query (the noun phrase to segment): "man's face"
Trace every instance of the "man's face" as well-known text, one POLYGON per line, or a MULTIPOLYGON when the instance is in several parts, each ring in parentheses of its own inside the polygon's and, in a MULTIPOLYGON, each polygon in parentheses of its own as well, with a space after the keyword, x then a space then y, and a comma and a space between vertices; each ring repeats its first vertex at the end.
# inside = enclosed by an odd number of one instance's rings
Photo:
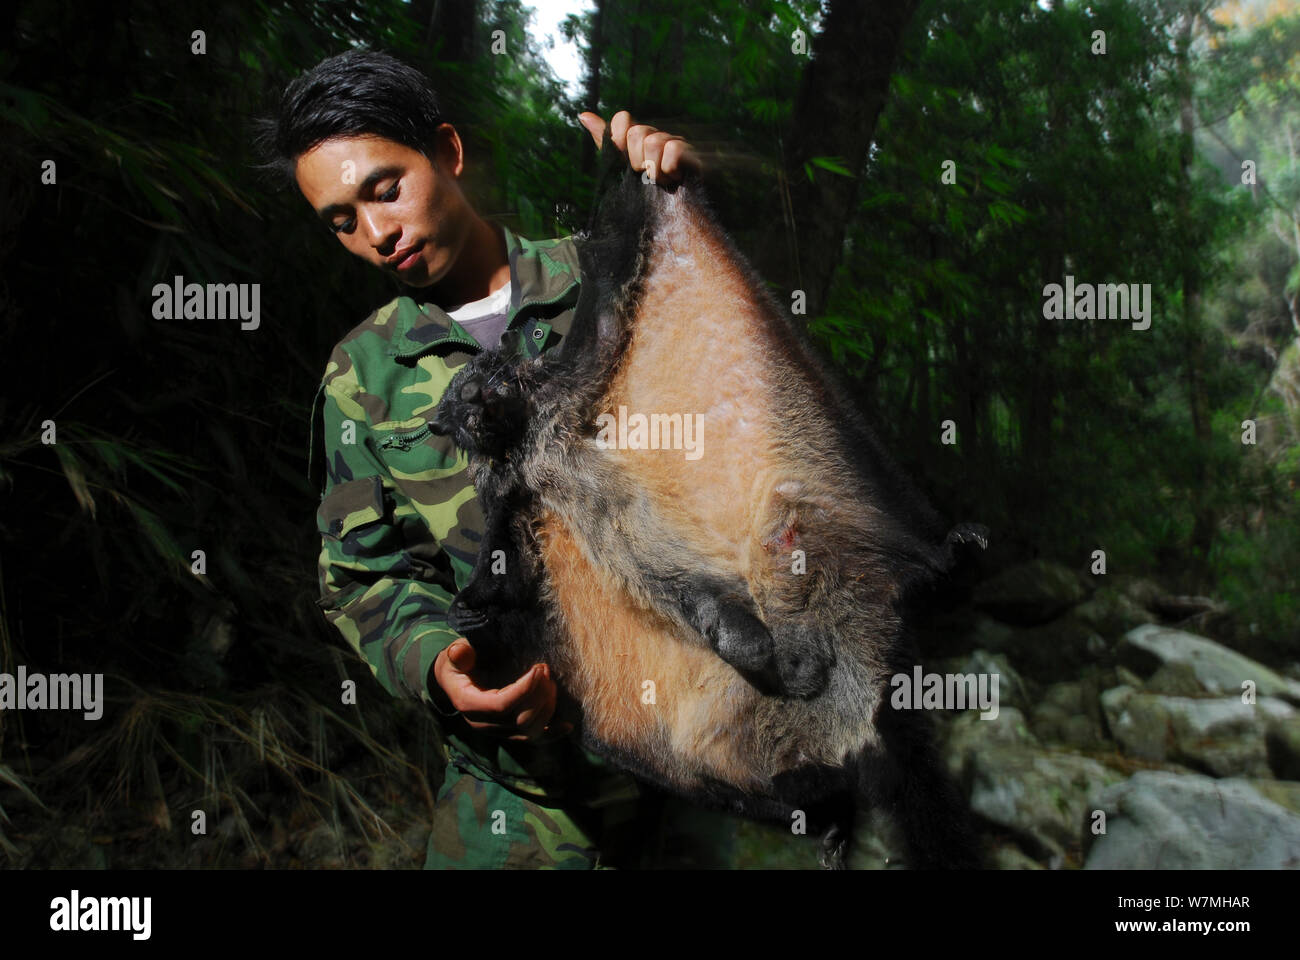
POLYGON ((423 154, 397 142, 376 136, 329 139, 298 158, 295 173, 300 190, 321 218, 348 250, 413 287, 427 287, 440 281, 455 262, 467 238, 474 216, 456 181, 463 167, 459 139, 450 125, 441 126, 435 150, 436 166, 423 154))

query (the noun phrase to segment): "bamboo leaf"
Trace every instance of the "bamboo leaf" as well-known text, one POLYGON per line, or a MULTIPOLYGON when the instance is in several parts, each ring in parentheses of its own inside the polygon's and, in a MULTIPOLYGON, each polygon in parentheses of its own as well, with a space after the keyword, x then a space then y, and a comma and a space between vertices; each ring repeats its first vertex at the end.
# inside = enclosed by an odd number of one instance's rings
POLYGON ((96 516, 96 503, 90 491, 81 462, 73 452, 64 444, 54 443, 54 448, 64 475, 67 479, 77 501, 80 507, 91 514, 92 518, 96 516))

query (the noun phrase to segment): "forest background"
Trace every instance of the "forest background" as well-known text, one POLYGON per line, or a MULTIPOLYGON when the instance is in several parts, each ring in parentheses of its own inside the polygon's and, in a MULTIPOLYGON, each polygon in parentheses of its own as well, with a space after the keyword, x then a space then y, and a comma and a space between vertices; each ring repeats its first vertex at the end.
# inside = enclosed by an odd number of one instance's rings
POLYGON ((1213 598, 1207 635, 1272 664, 1300 661, 1300 10, 1295 2, 934 0, 747 0, 600 2, 566 22, 587 57, 584 89, 570 97, 528 32, 520 2, 195 1, 181 14, 158 0, 19 0, 0 11, 0 359, 0 671, 105 672, 108 707, 89 733, 79 714, 0 712, 0 861, 19 866, 408 865, 421 861, 436 768, 433 721, 421 705, 388 700, 315 608, 318 488, 306 479, 310 406, 332 344, 396 291, 389 280, 342 252, 294 191, 278 190, 255 172, 251 124, 292 76, 354 43, 398 53, 428 73, 469 149, 468 188, 479 211, 537 239, 579 230, 592 198, 595 151, 575 115, 619 110, 690 140, 704 157, 719 218, 785 304, 804 291, 808 332, 847 379, 869 423, 950 520, 979 520, 994 530, 986 570, 1044 557, 1087 572, 1102 549, 1109 570, 1151 577, 1172 593, 1213 598), (192 282, 260 282, 262 323, 153 319, 151 288, 179 273, 192 282), (1150 328, 1115 319, 1047 319, 1043 289, 1071 275, 1080 282, 1151 284, 1150 328), (193 837, 187 810, 216 811, 208 836, 193 837), (356 706, 338 703, 343 678, 363 691, 356 706), (56 422, 57 444, 42 443, 44 421, 56 422), (205 551, 206 574, 193 574, 193 550, 205 551))

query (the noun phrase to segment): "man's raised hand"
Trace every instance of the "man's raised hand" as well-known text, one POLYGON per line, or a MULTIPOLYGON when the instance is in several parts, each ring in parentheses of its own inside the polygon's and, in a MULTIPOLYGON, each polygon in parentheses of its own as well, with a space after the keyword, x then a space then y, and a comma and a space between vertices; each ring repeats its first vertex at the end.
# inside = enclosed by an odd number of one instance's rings
MULTIPOLYGON (((617 112, 610 122, 610 137, 616 147, 627 156, 630 166, 637 171, 646 170, 651 180, 662 183, 676 183, 688 173, 700 174, 703 168, 698 156, 688 142, 680 136, 672 135, 645 124, 634 124, 629 112, 625 110, 617 112)), ((606 122, 595 113, 585 112, 579 115, 579 120, 591 135, 598 149, 601 148, 606 122)))

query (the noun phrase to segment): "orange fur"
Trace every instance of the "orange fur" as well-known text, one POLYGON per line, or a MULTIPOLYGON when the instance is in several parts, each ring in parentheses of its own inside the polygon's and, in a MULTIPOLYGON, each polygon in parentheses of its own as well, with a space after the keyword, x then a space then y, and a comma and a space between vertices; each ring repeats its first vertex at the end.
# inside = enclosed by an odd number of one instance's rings
MULTIPOLYGON (((820 490, 831 504, 831 482, 850 490, 856 481, 844 465, 826 454, 827 422, 807 400, 815 387, 771 354, 781 355, 766 304, 756 301, 726 242, 709 223, 678 208, 658 226, 633 336, 596 412, 616 412, 703 414, 703 457, 689 461, 682 450, 610 450, 621 471, 650 492, 657 509, 685 533, 693 551, 746 579, 766 621, 777 606, 799 609, 807 605, 809 592, 833 574, 836 558, 811 554, 807 575, 792 575, 789 550, 773 549, 773 539, 804 529, 816 544, 817 524, 872 522, 865 506, 853 516, 826 513, 815 506, 820 490), (709 258, 711 269, 699 269, 695 257, 709 258), (822 484, 814 488, 803 476, 822 476, 822 484), (766 411, 791 411, 782 421, 766 411)), ((591 734, 618 749, 655 758, 667 777, 685 789, 696 787, 702 774, 747 789, 759 789, 779 773, 815 762, 835 765, 876 737, 872 727, 873 697, 864 695, 836 714, 803 701, 764 697, 697 638, 685 638, 662 616, 636 606, 607 579, 596 556, 553 515, 544 515, 536 528, 550 596, 563 621, 556 675, 583 707, 591 734), (656 704, 642 703, 643 682, 654 680, 656 704), (768 732, 760 745, 755 731, 768 732)), ((880 688, 881 676, 860 676, 863 687, 880 688)), ((847 649, 840 652, 848 661, 863 655, 847 649)))

